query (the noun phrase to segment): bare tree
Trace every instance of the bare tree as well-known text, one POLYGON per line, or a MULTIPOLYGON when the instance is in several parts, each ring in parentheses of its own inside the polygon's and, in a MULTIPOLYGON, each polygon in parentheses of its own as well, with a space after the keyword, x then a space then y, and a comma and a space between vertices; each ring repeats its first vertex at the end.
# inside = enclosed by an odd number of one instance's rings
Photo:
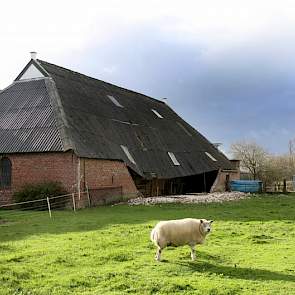
POLYGON ((295 160, 294 162, 295 158, 295 139, 293 138, 294 139, 290 139, 289 142, 288 146, 289 148, 289 163, 290 169, 293 169, 294 168, 295 160))
POLYGON ((241 160, 241 167, 246 169, 251 173, 252 177, 254 180, 261 175, 264 169, 264 165, 266 161, 267 157, 267 153, 264 148, 260 146, 255 142, 251 142, 241 141, 242 142, 237 142, 231 145, 231 152, 234 157, 240 160, 241 160))
POLYGON ((293 138, 294 139, 290 139, 288 145, 289 151, 289 155, 291 156, 295 154, 295 139, 293 138))

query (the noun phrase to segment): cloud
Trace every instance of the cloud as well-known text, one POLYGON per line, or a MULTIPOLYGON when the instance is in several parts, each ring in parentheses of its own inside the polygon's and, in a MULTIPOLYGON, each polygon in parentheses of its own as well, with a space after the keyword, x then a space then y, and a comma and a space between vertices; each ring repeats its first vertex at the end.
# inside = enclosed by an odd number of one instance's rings
POLYGON ((295 91, 294 82, 295 16, 295 7, 292 1, 239 1, 235 0, 213 1, 165 1, 110 0, 106 1, 61 1, 53 0, 41 6, 40 1, 29 0, 25 2, 7 1, 2 6, 2 15, 0 19, 0 41, 1 45, 0 68, 0 88, 7 86, 17 75, 28 60, 28 51, 37 50, 40 58, 125 87, 159 98, 167 97, 170 105, 190 123, 213 141, 224 142, 224 149, 228 149, 231 142, 243 138, 252 138, 269 147, 271 151, 286 151, 288 140, 295 132, 293 117, 295 109, 294 97, 295 91))
MULTIPOLYGON (((94 47, 86 52, 85 56, 98 56, 98 61, 92 64, 90 69, 84 68, 84 72, 92 73, 97 77, 147 94, 157 98, 167 97, 169 104, 189 122, 213 141, 223 142, 227 150, 231 142, 245 138, 252 139, 265 146, 272 152, 286 152, 289 138, 294 134, 293 119, 295 104, 293 97, 295 90, 293 84, 295 74, 291 63, 287 63, 284 51, 279 52, 277 42, 273 42, 270 38, 259 44, 259 50, 255 50, 255 44, 251 43, 234 47, 229 50, 216 53, 210 57, 204 54, 205 48, 200 44, 190 44, 178 43, 174 38, 170 39, 157 30, 157 25, 146 25, 137 31, 120 31, 120 38, 114 38, 104 48, 94 47), (117 65, 116 72, 103 73, 100 69, 112 66, 113 62, 117 65)), ((291 53, 294 48, 288 40, 279 40, 287 45, 291 53)))
MULTIPOLYGON (((119 38, 121 31, 140 31, 147 24, 156 26, 163 39, 174 39, 177 44, 198 44, 204 49, 204 57, 214 61, 213 57, 233 47, 274 33, 281 34, 285 32, 284 28, 289 28, 289 32, 294 31, 294 7, 292 1, 241 1, 234 0, 216 1, 187 0, 185 4, 179 1, 155 0, 146 1, 128 0, 90 1, 61 1, 53 0, 45 4, 35 0, 21 1, 14 0, 3 3, 1 7, 0 30, 1 53, 0 60, 1 65, 0 74, 0 88, 8 84, 15 76, 21 63, 25 64, 28 58, 28 52, 33 50, 37 51, 49 60, 63 61, 68 55, 72 55, 73 59, 95 44, 104 47, 114 38, 119 38)), ((145 30, 140 32, 145 35, 145 30)), ((290 33, 288 38, 292 40, 290 33)))

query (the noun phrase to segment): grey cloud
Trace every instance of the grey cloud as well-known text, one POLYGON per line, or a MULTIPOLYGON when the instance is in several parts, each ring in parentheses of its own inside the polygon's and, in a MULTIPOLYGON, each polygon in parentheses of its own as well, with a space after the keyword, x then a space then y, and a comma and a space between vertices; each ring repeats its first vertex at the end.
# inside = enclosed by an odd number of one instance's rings
MULTIPOLYGON (((294 98, 295 90, 295 71, 292 63, 287 62, 288 58, 284 55, 280 58, 279 54, 287 45, 290 55, 295 46, 287 40, 280 40, 279 48, 270 38, 265 43, 261 40, 244 44, 219 52, 208 53, 202 45, 196 43, 180 42, 171 35, 167 36, 157 30, 157 25, 137 28, 130 28, 113 37, 109 43, 102 46, 95 45, 83 53, 83 58, 76 62, 76 70, 109 82, 147 94, 160 99, 168 96, 168 102, 181 116, 214 142, 223 142, 226 150, 233 141, 245 138, 254 139, 265 146, 272 152, 286 152, 289 138, 295 136, 294 116, 295 110, 295 102, 294 98), (285 41, 285 47, 281 44, 285 41)), ((74 56, 69 56, 66 63, 75 65, 74 56)), ((290 60, 294 60, 293 55, 290 60)))

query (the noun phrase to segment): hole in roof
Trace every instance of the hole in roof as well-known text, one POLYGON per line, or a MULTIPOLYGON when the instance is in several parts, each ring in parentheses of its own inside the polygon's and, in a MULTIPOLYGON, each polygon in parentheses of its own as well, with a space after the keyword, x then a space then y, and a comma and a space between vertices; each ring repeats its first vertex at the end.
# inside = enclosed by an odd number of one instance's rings
POLYGON ((130 162, 131 162, 136 165, 136 163, 134 159, 130 153, 127 147, 123 145, 120 145, 122 149, 126 155, 130 162))
POLYGON ((168 153, 168 154, 171 160, 175 166, 179 166, 180 164, 176 158, 177 157, 173 154, 175 153, 169 152, 168 153))
POLYGON ((151 109, 151 110, 157 117, 162 118, 164 117, 157 111, 153 109, 151 109))
POLYGON ((123 107, 116 98, 110 95, 107 95, 107 96, 116 106, 120 107, 124 108, 123 107))
POLYGON ((210 153, 206 152, 204 153, 213 161, 217 161, 217 159, 213 157, 210 153))
POLYGON ((192 136, 192 134, 188 131, 184 125, 181 125, 183 124, 179 122, 175 122, 180 126, 178 127, 182 127, 181 128, 187 135, 192 136))

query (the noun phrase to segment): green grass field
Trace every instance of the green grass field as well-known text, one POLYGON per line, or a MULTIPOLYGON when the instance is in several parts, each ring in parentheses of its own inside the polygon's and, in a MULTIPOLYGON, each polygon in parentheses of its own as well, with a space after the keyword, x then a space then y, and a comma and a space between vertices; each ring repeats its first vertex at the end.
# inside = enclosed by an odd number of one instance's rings
POLYGON ((53 212, 53 217, 50 221, 47 212, 19 214, 0 210, 0 294, 125 294, 129 293, 148 294, 295 294, 295 195, 273 196, 255 197, 237 202, 218 204, 137 206, 131 207, 124 205, 87 209, 76 212, 64 211, 53 212), (214 219, 213 232, 207 239, 205 245, 197 247, 197 261, 191 262, 189 252, 189 247, 169 248, 163 251, 163 263, 154 261, 155 248, 149 240, 149 233, 158 220, 190 217, 214 219))

